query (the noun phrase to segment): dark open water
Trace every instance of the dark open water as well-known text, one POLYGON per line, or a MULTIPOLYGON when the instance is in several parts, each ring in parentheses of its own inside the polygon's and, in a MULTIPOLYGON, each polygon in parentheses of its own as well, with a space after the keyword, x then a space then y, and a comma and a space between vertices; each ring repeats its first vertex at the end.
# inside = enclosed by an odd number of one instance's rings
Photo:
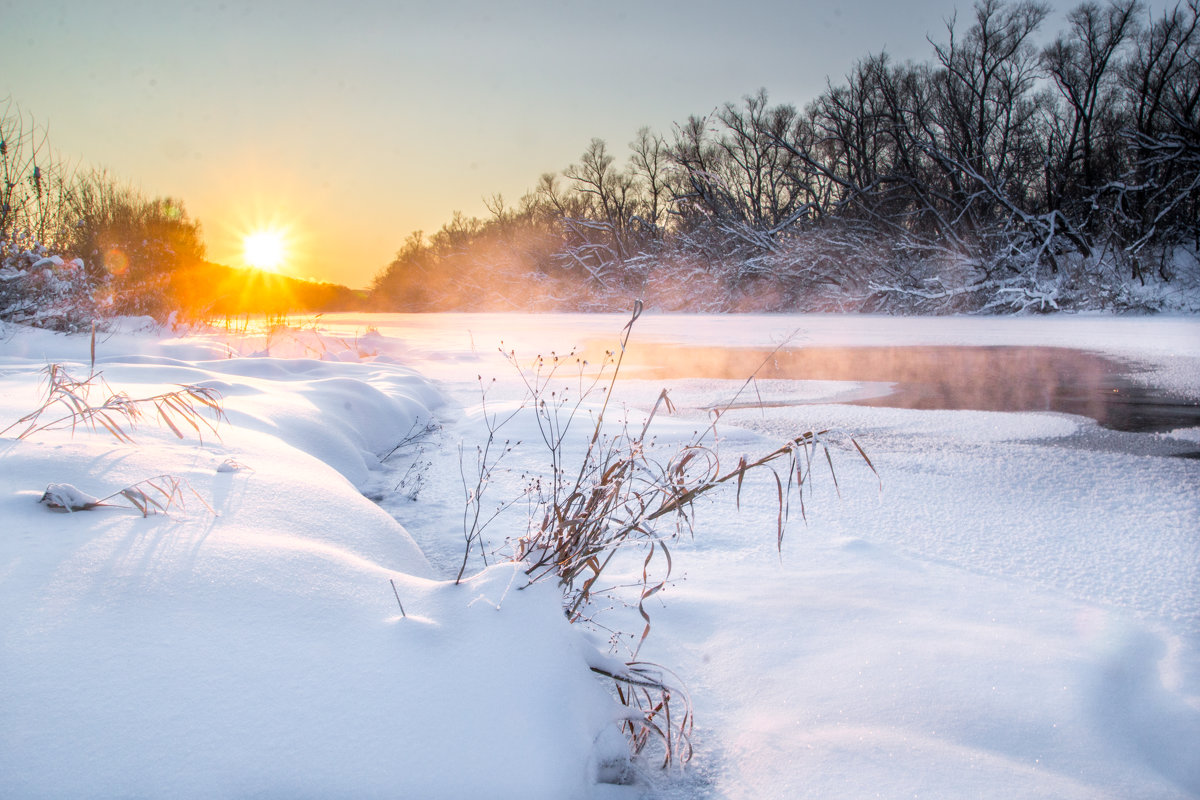
POLYGON ((757 378, 776 379, 885 382, 895 384, 889 395, 850 402, 862 405, 930 410, 949 409, 1000 411, 1052 411, 1088 416, 1108 429, 1131 432, 1160 432, 1200 425, 1200 403, 1134 381, 1127 376, 1137 372, 1136 366, 1089 352, 1049 346, 1029 347, 1004 346, 796 348, 773 351, 748 348, 710 348, 637 342, 628 349, 623 367, 635 369, 639 377, 662 379, 699 378, 742 380, 759 368, 757 378))

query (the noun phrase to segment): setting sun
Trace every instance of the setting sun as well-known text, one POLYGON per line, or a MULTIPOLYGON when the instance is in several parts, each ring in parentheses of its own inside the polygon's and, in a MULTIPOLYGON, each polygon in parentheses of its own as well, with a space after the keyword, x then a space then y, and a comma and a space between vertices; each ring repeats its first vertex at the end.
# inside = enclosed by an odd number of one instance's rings
POLYGON ((251 267, 273 272, 278 271, 286 258, 287 252, 284 234, 277 230, 263 230, 246 235, 243 243, 245 263, 251 267))

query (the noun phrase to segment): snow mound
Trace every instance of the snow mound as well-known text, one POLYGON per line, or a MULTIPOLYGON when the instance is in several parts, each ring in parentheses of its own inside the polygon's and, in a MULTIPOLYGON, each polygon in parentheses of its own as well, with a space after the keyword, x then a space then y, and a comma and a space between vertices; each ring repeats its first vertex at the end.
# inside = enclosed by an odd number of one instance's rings
MULTIPOLYGON (((553 586, 524 588, 516 565, 497 565, 459 585, 434 579, 426 558, 402 526, 358 491, 380 453, 436 412, 442 395, 428 382, 403 367, 307 359, 225 359, 188 362, 157 354, 149 336, 126 358, 108 341, 97 366, 112 387, 140 398, 185 382, 219 387, 228 419, 218 424, 219 438, 180 440, 150 423, 137 428, 132 446, 83 427, 0 441, 0 515, 7 521, 0 542, 0 666, 0 773, 6 796, 107 797, 339 796, 589 798, 607 764, 622 757, 615 702, 589 668, 592 646, 565 621, 553 586), (145 517, 120 499, 94 503, 142 480, 168 473, 187 487, 169 513, 145 517), (52 496, 71 513, 50 513, 41 496, 52 496)), ((0 415, 11 421, 37 403, 43 354, 74 359, 74 374, 86 375, 88 341, 22 331, 0 362, 0 415)))

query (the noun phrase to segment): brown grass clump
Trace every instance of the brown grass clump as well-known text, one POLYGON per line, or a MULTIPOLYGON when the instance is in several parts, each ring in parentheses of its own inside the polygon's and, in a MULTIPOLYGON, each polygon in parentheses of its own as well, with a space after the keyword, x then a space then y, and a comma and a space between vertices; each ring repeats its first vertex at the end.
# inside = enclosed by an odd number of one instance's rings
POLYGON ((642 309, 639 302, 620 336, 619 351, 608 353, 598 373, 588 374, 588 365, 573 355, 538 357, 529 368, 522 367, 513 352, 504 353, 525 380, 526 401, 506 418, 488 414, 485 391, 484 418, 489 430, 488 441, 477 449, 477 470, 469 480, 464 472, 467 499, 464 526, 466 544, 460 581, 473 548, 483 554, 482 531, 506 508, 524 498, 532 508, 527 532, 517 540, 514 558, 523 563, 530 583, 555 579, 563 592, 565 615, 573 622, 587 619, 598 598, 613 593, 600 579, 618 554, 633 550, 641 555, 641 574, 631 599, 645 624, 623 669, 593 667, 615 682, 619 698, 633 711, 625 724, 634 752, 641 751, 650 737, 659 740, 665 748, 664 765, 690 758, 691 708, 686 693, 667 679, 664 668, 638 660, 637 654, 652 629, 646 602, 667 586, 673 568, 670 543, 682 534, 694 536, 694 503, 725 484, 734 485, 739 508, 743 483, 749 473, 765 472, 775 480, 777 503, 776 545, 781 551, 792 494, 797 496, 804 516, 804 492, 817 462, 824 461, 837 484, 830 447, 835 439, 846 439, 873 472, 871 461, 853 438, 830 430, 802 432, 765 455, 752 459, 743 455, 731 469, 723 467, 717 448, 716 426, 722 412, 735 404, 754 376, 692 441, 660 459, 649 431, 658 412, 676 410, 664 388, 642 425, 631 428, 627 420, 614 431, 605 423, 628 340, 642 309), (531 479, 522 495, 501 505, 492 516, 483 515, 481 498, 497 465, 518 444, 499 438, 504 423, 526 410, 533 411, 550 466, 549 473, 531 479), (568 456, 567 442, 572 426, 590 416, 590 439, 578 462, 568 456), (575 390, 552 388, 562 369, 577 368, 575 390), (583 404, 599 390, 605 396, 594 415, 583 404))

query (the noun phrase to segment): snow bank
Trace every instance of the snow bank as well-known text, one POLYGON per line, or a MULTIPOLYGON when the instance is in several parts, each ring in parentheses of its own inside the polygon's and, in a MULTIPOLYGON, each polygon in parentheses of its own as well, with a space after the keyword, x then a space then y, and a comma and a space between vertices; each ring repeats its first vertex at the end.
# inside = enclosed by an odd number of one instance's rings
MULTIPOLYGON (((561 798, 636 795, 638 790, 596 784, 623 755, 608 691, 587 669, 598 660, 592 643, 564 621, 552 587, 524 588, 512 565, 493 566, 458 587, 448 581, 462 557, 459 439, 469 447, 484 435, 477 376, 492 379, 488 408, 511 407, 524 390, 497 345, 529 355, 614 340, 626 317, 335 316, 315 328, 250 336, 198 332, 172 339, 133 330, 100 339, 97 360, 107 379, 136 397, 191 382, 221 390, 229 419, 218 438, 180 441, 150 424, 130 447, 86 430, 1 440, 0 633, 0 782, 6 794, 25 796, 369 796, 561 798), (217 513, 185 493, 186 508, 146 519, 126 508, 55 514, 37 501, 49 483, 68 483, 97 498, 161 472, 181 476, 217 513), (432 418, 444 429, 380 466, 378 456, 432 418), (426 483, 415 501, 394 490, 405 468, 421 462, 426 483)), ((934 797, 1183 798, 1200 796, 1200 499, 1195 427, 1155 435, 1105 431, 1087 418, 1055 413, 914 410, 843 405, 845 399, 886 394, 888 386, 850 381, 762 381, 756 390, 772 408, 729 411, 720 423, 724 459, 762 452, 800 430, 829 426, 851 430, 870 455, 883 483, 847 448, 834 451, 839 487, 818 470, 802 524, 795 510, 781 553, 776 551, 774 481, 746 481, 738 514, 732 495, 696 504, 696 537, 672 548, 677 580, 647 603, 655 626, 640 655, 678 671, 694 700, 696 757, 684 775, 645 773, 643 788, 657 798, 934 797)), ((1132 360, 1165 389, 1200 398, 1200 321, 1182 318, 1031 318, 697 317, 644 315, 634 337, 763 347, 799 329, 799 342, 833 346, 940 344, 1075 346, 1132 360)), ((8 329, 0 346, 0 420, 15 420, 33 405, 43 364, 68 361, 86 375, 89 340, 8 329)), ((658 418, 656 446, 667 452, 709 421, 704 408, 728 398, 737 381, 679 380, 672 385, 678 416, 658 418)), ((619 385, 610 420, 648 410, 662 384, 632 379, 619 385)), ((536 448, 508 456, 495 497, 545 465, 536 448)), ((489 530, 491 552, 516 531, 503 520, 489 530)), ((514 439, 538 440, 529 419, 513 424, 514 439)), ((636 582, 640 560, 612 583, 636 582)))
MULTIPOLYGON (((150 423, 136 430, 134 446, 86 429, 44 432, 24 441, 0 439, 0 514, 6 522, 0 545, 0 783, 10 797, 243 796, 587 798, 594 795, 597 773, 622 752, 613 700, 588 668, 590 645, 566 623, 552 587, 519 590, 514 565, 498 565, 459 585, 437 579, 405 528, 358 491, 382 453, 438 408, 442 396, 429 382, 400 366, 305 359, 223 358, 201 342, 165 342, 144 334, 101 341, 97 366, 111 386, 139 398, 192 382, 220 389, 228 417, 214 437, 181 441, 150 423), (190 488, 169 514, 144 518, 117 497, 95 510, 58 514, 37 501, 50 483, 68 483, 98 498, 162 473, 185 480, 190 488)), ((37 404, 40 368, 48 361, 73 362, 75 375, 87 375, 88 339, 9 329, 0 357, 0 418, 11 422, 37 404)))

